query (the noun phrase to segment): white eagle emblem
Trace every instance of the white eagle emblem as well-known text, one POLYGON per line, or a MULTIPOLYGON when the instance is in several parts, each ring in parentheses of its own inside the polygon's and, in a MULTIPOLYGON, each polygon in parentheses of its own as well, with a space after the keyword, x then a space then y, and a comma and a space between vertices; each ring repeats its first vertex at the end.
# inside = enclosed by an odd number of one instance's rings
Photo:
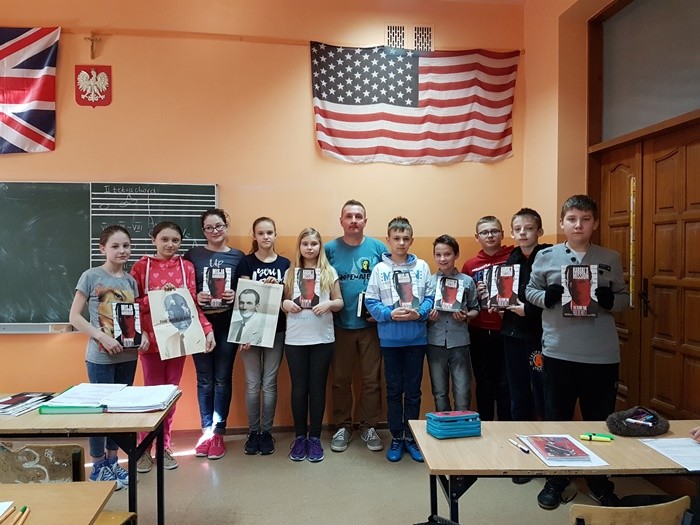
POLYGON ((77 77, 77 86, 82 93, 81 98, 92 102, 96 102, 105 98, 104 92, 106 91, 109 85, 109 76, 104 72, 96 73, 95 69, 91 69, 90 75, 84 70, 80 71, 77 77))

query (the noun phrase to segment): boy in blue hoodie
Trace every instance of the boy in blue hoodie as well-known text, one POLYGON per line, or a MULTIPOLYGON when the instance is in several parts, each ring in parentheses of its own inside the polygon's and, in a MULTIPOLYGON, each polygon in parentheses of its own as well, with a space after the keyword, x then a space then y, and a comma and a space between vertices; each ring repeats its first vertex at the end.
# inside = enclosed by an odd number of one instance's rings
POLYGON ((408 427, 408 420, 419 418, 421 399, 421 386, 425 355, 427 347, 427 320, 433 304, 435 290, 430 281, 430 269, 426 262, 409 253, 409 249, 413 242, 413 230, 407 218, 397 216, 388 223, 387 244, 391 252, 383 254, 382 259, 374 268, 370 277, 365 298, 366 307, 378 324, 378 330, 385 371, 388 426, 392 435, 392 441, 387 453, 387 460, 394 462, 401 460, 406 450, 414 461, 423 462, 423 457, 408 427))

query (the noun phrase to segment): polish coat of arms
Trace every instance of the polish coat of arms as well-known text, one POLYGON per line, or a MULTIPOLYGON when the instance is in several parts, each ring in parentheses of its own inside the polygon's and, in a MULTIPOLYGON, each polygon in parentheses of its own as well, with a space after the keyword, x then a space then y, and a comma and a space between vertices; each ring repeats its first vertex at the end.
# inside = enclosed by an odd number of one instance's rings
POLYGON ((78 105, 95 107, 98 106, 106 106, 110 104, 112 99, 112 83, 111 66, 97 66, 89 65, 81 66, 75 65, 75 72, 76 86, 75 97, 78 105))

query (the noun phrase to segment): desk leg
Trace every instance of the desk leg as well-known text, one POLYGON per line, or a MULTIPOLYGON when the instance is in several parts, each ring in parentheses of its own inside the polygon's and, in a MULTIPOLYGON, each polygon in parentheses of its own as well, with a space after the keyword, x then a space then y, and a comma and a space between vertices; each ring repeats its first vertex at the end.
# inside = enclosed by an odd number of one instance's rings
POLYGON ((158 525, 165 525, 164 498, 164 425, 161 423, 156 431, 156 453, 157 495, 157 521, 158 525))
POLYGON ((438 514, 437 488, 437 475, 429 475, 430 483, 430 515, 437 516, 438 514))
POLYGON ((442 475, 438 477, 441 487, 450 507, 450 520, 459 523, 459 511, 458 500, 476 481, 478 477, 472 476, 461 476, 457 475, 449 476, 442 475))
POLYGON ((127 454, 128 460, 128 473, 130 482, 128 488, 128 501, 129 511, 137 513, 137 462, 144 447, 137 446, 137 432, 128 433, 110 434, 109 437, 127 454))

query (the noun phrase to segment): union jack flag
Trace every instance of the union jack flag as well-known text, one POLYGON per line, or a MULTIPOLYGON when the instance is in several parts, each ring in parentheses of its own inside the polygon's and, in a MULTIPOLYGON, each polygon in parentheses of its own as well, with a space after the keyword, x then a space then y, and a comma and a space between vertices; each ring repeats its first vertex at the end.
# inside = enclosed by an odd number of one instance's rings
POLYGON ((51 151, 55 149, 55 133, 56 123, 55 112, 56 92, 55 85, 56 65, 60 28, 0 28, 0 154, 8 153, 39 152, 51 151))

